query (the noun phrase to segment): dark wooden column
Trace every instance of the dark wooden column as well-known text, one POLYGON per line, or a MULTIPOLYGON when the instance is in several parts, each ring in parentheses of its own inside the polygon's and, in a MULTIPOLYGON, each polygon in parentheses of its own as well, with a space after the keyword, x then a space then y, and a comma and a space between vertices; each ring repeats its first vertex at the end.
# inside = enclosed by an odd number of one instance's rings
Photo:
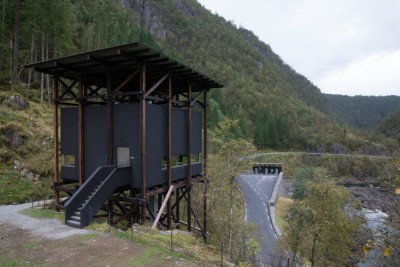
MULTIPOLYGON (((143 63, 142 69, 140 75, 140 90, 141 94, 140 103, 140 145, 141 164, 140 168, 141 172, 141 183, 142 181, 141 191, 142 197, 147 204, 146 189, 146 101, 145 97, 146 87, 146 63, 143 63)), ((141 216, 142 224, 145 224, 146 220, 146 205, 142 205, 142 211, 141 216)))
POLYGON ((204 200, 203 206, 204 210, 203 223, 203 229, 205 234, 205 238, 207 238, 207 213, 208 183, 208 138, 207 134, 208 128, 208 106, 207 91, 204 92, 204 96, 203 119, 203 152, 203 176, 205 184, 204 191, 204 197, 203 202, 204 200))
MULTIPOLYGON (((170 188, 172 183, 172 168, 171 164, 172 156, 172 98, 172 92, 171 94, 172 88, 172 78, 170 74, 168 81, 168 93, 167 110, 167 114, 168 118, 167 123, 168 134, 167 132, 168 138, 168 154, 167 161, 168 181, 168 188, 170 188)), ((171 210, 171 196, 168 200, 167 205, 167 221, 168 229, 171 229, 171 219, 172 215, 171 210)))
POLYGON ((189 233, 192 229, 191 220, 191 189, 192 185, 191 172, 191 156, 192 148, 191 150, 192 136, 192 109, 191 102, 192 88, 190 83, 188 87, 187 100, 187 143, 188 141, 187 148, 187 186, 188 190, 187 195, 187 211, 188 229, 189 233))
MULTIPOLYGON (((53 94, 53 118, 54 150, 54 179, 55 183, 59 183, 59 134, 58 130, 59 126, 58 127, 59 122, 58 107, 59 87, 59 83, 58 79, 59 79, 56 75, 52 78, 54 79, 53 94)), ((60 201, 59 196, 59 192, 56 188, 55 191, 55 208, 58 212, 60 201)))
POLYGON ((113 161, 113 106, 111 97, 112 91, 112 79, 111 75, 110 70, 108 70, 107 75, 107 117, 108 147, 108 165, 112 165, 113 161))
MULTIPOLYGON (((178 187, 176 190, 176 199, 175 197, 176 202, 175 207, 176 205, 176 214, 175 212, 176 223, 179 223, 180 221, 180 200, 179 202, 180 196, 180 190, 178 187)), ((178 229, 180 229, 180 227, 178 224, 178 229)))
POLYGON ((82 98, 83 96, 83 78, 81 73, 79 77, 78 94, 78 145, 78 149, 79 171, 79 185, 80 187, 83 183, 85 178, 84 175, 84 103, 82 98))

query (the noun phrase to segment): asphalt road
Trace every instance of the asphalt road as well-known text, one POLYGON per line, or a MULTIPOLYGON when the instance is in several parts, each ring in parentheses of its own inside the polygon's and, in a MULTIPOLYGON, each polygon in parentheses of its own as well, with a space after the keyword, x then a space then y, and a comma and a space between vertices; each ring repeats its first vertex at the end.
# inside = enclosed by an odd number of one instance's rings
POLYGON ((279 262, 279 256, 276 248, 277 242, 277 238, 271 222, 268 204, 278 177, 277 175, 256 175, 252 174, 248 175, 242 175, 238 176, 237 181, 242 189, 245 206, 245 221, 257 224, 259 228, 261 240, 261 250, 257 257, 257 258, 263 266, 278 266, 279 262))

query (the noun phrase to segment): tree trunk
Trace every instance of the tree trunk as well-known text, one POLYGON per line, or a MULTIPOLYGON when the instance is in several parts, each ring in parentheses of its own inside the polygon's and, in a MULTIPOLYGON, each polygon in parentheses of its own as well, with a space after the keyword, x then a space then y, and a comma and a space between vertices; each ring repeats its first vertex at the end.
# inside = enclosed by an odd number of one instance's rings
POLYGON ((314 236, 312 249, 311 253, 311 257, 310 261, 311 263, 311 267, 314 267, 315 265, 314 266, 315 262, 315 251, 317 240, 318 234, 317 234, 314 236))
MULTIPOLYGON (((294 267, 296 265, 294 263, 296 258, 297 252, 294 252, 293 254, 292 261, 294 267)), ((289 264, 288 267, 290 267, 289 264)))
MULTIPOLYGON (((44 22, 43 24, 42 27, 42 44, 41 57, 41 61, 44 61, 45 43, 44 22)), ((40 102, 42 105, 44 98, 44 73, 41 73, 41 93, 40 102)))
POLYGON ((1 41, 1 45, 0 62, 0 73, 4 72, 3 71, 3 64, 4 56, 5 50, 4 52, 6 45, 4 40, 5 38, 5 25, 6 7, 6 0, 3 0, 2 17, 2 24, 1 41))
POLYGON ((232 229, 233 211, 233 181, 234 177, 231 177, 230 182, 230 210, 229 225, 228 233, 229 231, 229 243, 230 261, 232 262, 233 253, 232 242, 232 229))
MULTIPOLYGON (((46 84, 47 90, 48 102, 49 106, 51 102, 50 91, 50 77, 47 73, 46 76, 46 84)), ((46 60, 49 60, 49 44, 48 39, 50 38, 47 38, 46 41, 46 60)))
MULTIPOLYGON (((35 32, 36 24, 36 20, 35 18, 34 24, 34 28, 32 32, 31 39, 30 57, 30 60, 32 64, 34 60, 35 40, 35 32)), ((31 87, 32 77, 32 68, 29 68, 28 75, 28 89, 32 88, 31 87)))
MULTIPOLYGON (((30 58, 31 63, 33 63, 35 59, 35 48, 36 30, 36 20, 37 16, 36 11, 36 4, 33 11, 34 13, 33 29, 32 32, 31 39, 30 58)), ((32 88, 31 87, 32 81, 32 72, 33 72, 32 68, 29 68, 28 75, 28 89, 32 88)))
POLYGON ((19 22, 20 18, 19 5, 19 0, 16 0, 15 5, 14 19, 13 32, 12 54, 11 83, 12 89, 13 91, 13 87, 17 82, 18 78, 17 77, 18 68, 19 46, 19 22))

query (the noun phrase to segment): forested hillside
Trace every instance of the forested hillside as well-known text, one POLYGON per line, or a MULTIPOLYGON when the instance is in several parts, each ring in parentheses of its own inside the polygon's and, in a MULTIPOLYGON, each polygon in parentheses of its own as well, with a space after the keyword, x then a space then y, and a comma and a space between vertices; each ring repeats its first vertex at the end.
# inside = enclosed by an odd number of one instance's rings
POLYGON ((400 108, 393 112, 382 121, 378 128, 378 130, 387 136, 390 137, 397 139, 400 143, 400 108))
POLYGON ((384 119, 397 109, 400 108, 400 96, 349 96, 325 94, 329 110, 340 124, 346 124, 352 127, 370 130, 376 129, 384 119))
MULTIPOLYGON (((318 88, 284 62, 271 49, 269 45, 262 42, 253 33, 234 24, 217 15, 213 14, 194 0, 170 0, 166 1, 148 0, 37 0, 10 0, 1 2, 0 83, 22 92, 26 96, 31 95, 32 90, 40 90, 40 102, 46 102, 51 96, 51 80, 47 77, 22 68, 23 64, 45 60, 73 53, 86 51, 119 44, 140 41, 201 72, 225 85, 224 89, 212 91, 210 102, 210 123, 212 127, 226 117, 238 119, 239 123, 232 131, 234 136, 254 139, 254 143, 258 148, 281 149, 304 149, 314 151, 384 151, 388 149, 385 140, 380 144, 344 131, 326 112, 326 100, 318 88)), ((391 145, 389 150, 397 149, 391 145)))

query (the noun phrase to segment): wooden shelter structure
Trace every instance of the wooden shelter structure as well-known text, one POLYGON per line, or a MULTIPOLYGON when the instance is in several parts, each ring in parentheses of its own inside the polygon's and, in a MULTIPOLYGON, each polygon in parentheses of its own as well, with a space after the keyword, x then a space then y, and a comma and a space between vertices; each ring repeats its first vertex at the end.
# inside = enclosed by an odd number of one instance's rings
POLYGON ((142 224, 149 220, 154 220, 158 202, 158 210, 169 188, 173 185, 175 189, 173 196, 168 200, 166 212, 162 214, 159 226, 169 228, 179 225, 186 225, 189 232, 197 228, 206 238, 207 228, 207 92, 213 88, 221 88, 222 85, 199 73, 140 43, 133 43, 74 55, 43 62, 26 65, 36 71, 52 75, 54 82, 53 98, 54 108, 54 175, 55 205, 57 209, 65 209, 65 224, 80 228, 88 225, 99 210, 107 211, 111 225, 125 219, 128 223, 138 222, 142 224), (197 182, 203 184, 203 215, 192 208, 192 185, 197 182), (60 201, 60 192, 66 192, 69 196, 65 201, 60 201), (60 155, 64 160, 60 164, 60 155))

